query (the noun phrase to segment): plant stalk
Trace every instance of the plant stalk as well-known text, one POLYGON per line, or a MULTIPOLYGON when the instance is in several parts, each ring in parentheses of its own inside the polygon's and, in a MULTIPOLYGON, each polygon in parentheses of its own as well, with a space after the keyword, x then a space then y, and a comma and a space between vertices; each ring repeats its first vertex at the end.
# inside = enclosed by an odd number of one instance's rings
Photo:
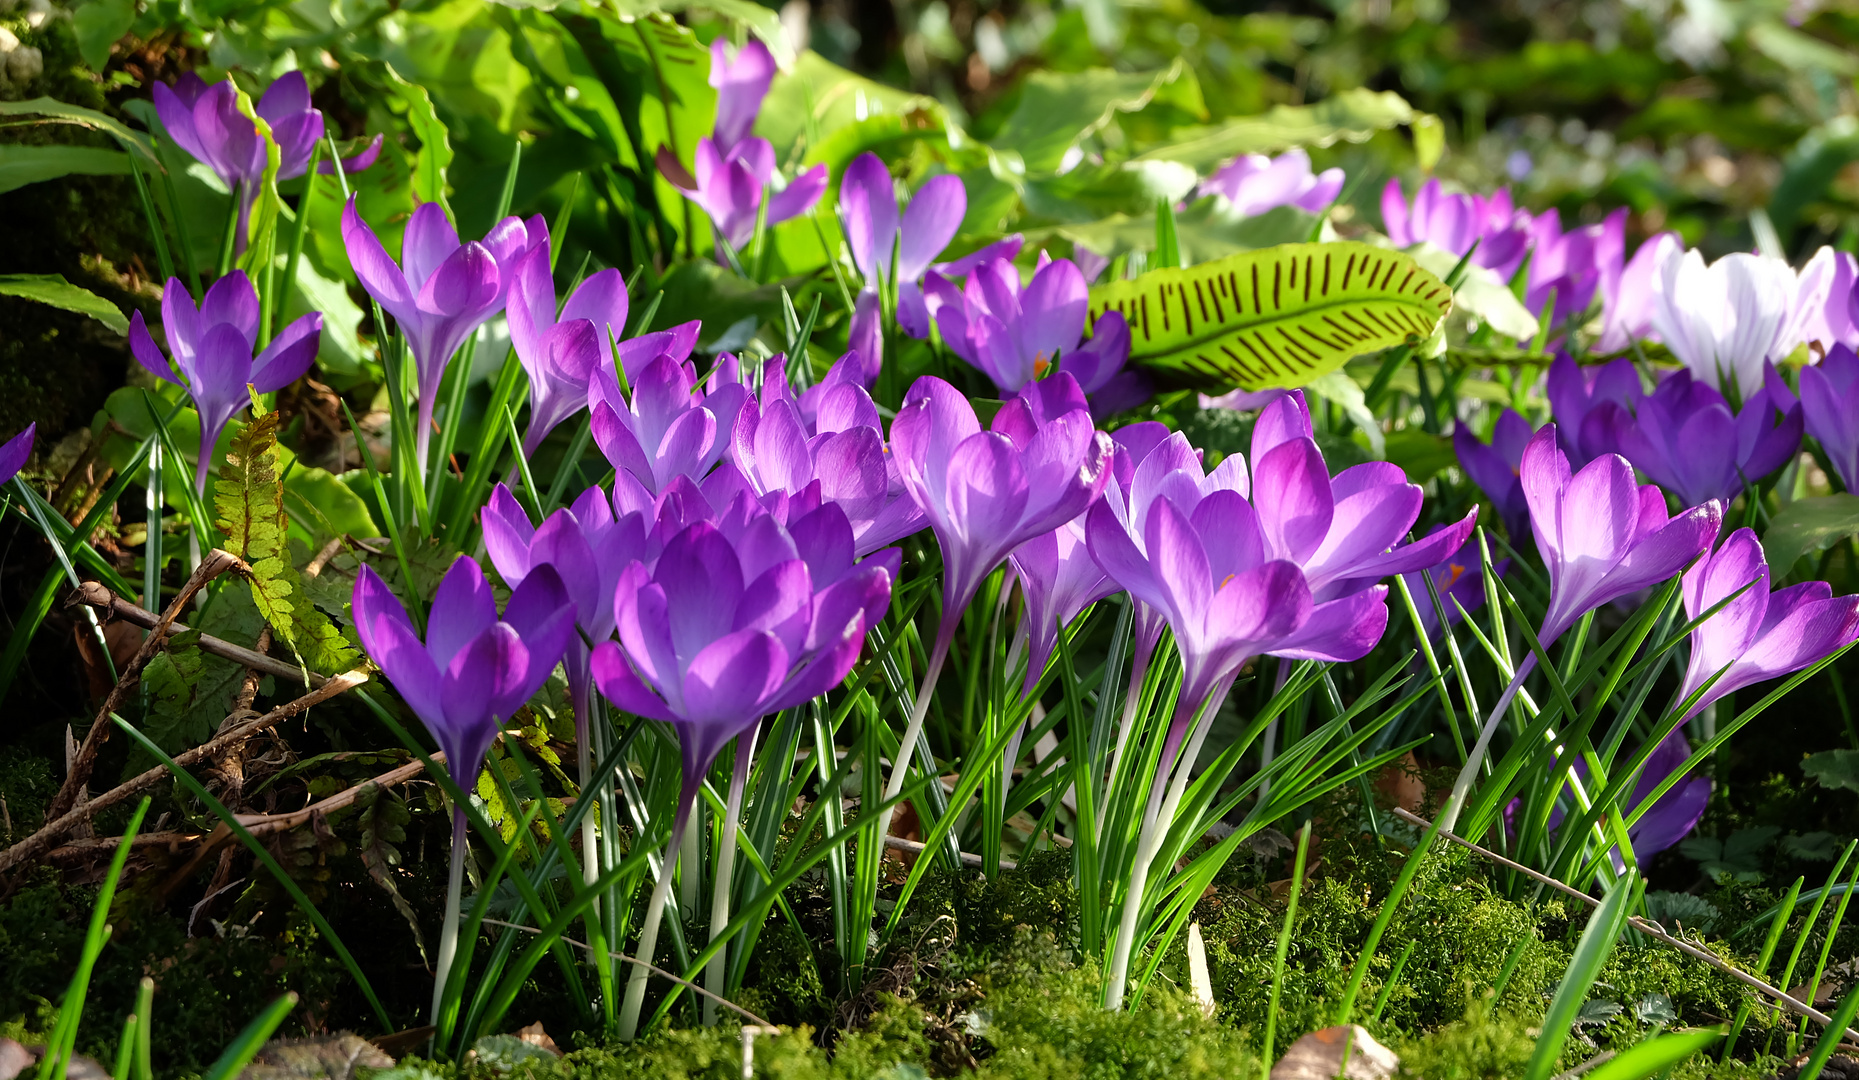
POLYGON ((437 955, 431 1022, 435 1028, 439 1026, 444 998, 452 964, 456 955, 465 861, 467 854, 466 817, 463 806, 455 804, 453 808, 453 832, 450 869, 446 904, 437 955))
MULTIPOLYGON (((756 740, 756 727, 738 737, 730 790, 727 796, 720 850, 714 872, 710 921, 710 940, 713 944, 728 923, 732 897, 733 873, 738 844, 737 836, 744 794, 748 786, 750 766, 756 740)), ((706 1027, 716 1024, 717 999, 724 996, 726 988, 727 948, 711 958, 706 967, 705 987, 713 997, 706 997, 703 1006, 703 1022, 706 1027)))
MULTIPOLYGON (((890 777, 884 792, 884 800, 888 802, 896 798, 904 786, 917 741, 925 721, 931 697, 950 647, 954 626, 952 621, 947 630, 940 630, 930 656, 915 700, 912 714, 900 741, 890 777)), ((878 833, 881 838, 888 835, 895 807, 890 807, 882 812, 878 826, 878 833)), ((945 611, 944 620, 951 620, 949 614, 945 611)))
POLYGON ((643 962, 631 968, 619 1021, 619 1036, 622 1041, 631 1042, 637 1034, 648 974, 648 967, 653 957, 680 850, 690 819, 689 808, 695 797, 694 790, 681 795, 679 809, 657 881, 648 902, 634 958, 643 962))

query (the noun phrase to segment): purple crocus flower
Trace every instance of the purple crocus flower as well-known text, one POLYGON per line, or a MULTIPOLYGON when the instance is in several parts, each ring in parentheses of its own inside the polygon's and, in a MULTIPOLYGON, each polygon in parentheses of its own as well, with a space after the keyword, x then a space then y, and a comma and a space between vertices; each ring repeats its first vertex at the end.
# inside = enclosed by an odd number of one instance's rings
POLYGON ((1859 332, 1853 325, 1851 302, 1856 267, 1859 263, 1852 254, 1823 245, 1799 272, 1789 318, 1779 335, 1777 351, 1791 351, 1799 344, 1807 344, 1813 353, 1824 356, 1836 343, 1859 344, 1859 332))
POLYGON ((1670 519, 1663 494, 1656 485, 1636 485, 1630 464, 1617 454, 1602 455, 1574 474, 1556 440, 1554 423, 1539 431, 1525 449, 1520 470, 1536 543, 1550 573, 1551 601, 1538 637, 1546 648, 1585 614, 1615 599, 1666 580, 1709 549, 1721 526, 1722 505, 1712 500, 1670 519))
POLYGON ((1831 465, 1847 491, 1859 491, 1859 353, 1841 343, 1833 347, 1819 364, 1803 367, 1800 372, 1798 386, 1806 433, 1814 437, 1826 453, 1831 465))
POLYGON ((773 145, 750 134, 774 75, 776 63, 765 45, 756 39, 748 42, 731 58, 727 43, 720 38, 712 43, 711 85, 718 90, 717 118, 712 135, 700 139, 694 155, 694 177, 662 146, 656 161, 661 173, 709 214, 720 240, 739 250, 751 241, 763 201, 767 197, 766 223, 769 227, 808 212, 826 190, 828 177, 825 165, 815 165, 769 197, 766 190, 778 178, 773 145))
POLYGON ((185 387, 194 400, 200 423, 201 442, 196 467, 196 490, 202 494, 213 463, 213 448, 229 420, 249 403, 248 384, 259 393, 276 392, 302 377, 316 357, 323 315, 313 311, 291 322, 254 357, 261 310, 255 289, 243 271, 233 271, 210 286, 197 310, 186 287, 177 279, 169 278, 163 293, 162 322, 173 364, 156 346, 139 311, 132 313, 129 338, 133 354, 144 367, 159 378, 185 387))
POLYGON ((982 431, 967 397, 942 380, 929 375, 915 382, 891 428, 891 445, 907 492, 924 512, 943 552, 943 604, 938 649, 945 650, 963 611, 982 582, 1017 546, 1079 516, 1098 497, 1108 480, 1112 445, 1108 436, 1094 430, 1084 398, 1074 379, 1061 372, 1034 385, 1002 406, 988 431, 982 431))
POLYGON ((359 569, 352 599, 355 629, 366 651, 446 753, 448 767, 459 786, 470 790, 501 720, 508 720, 540 687, 564 654, 574 627, 575 607, 560 577, 548 566, 534 568, 514 591, 501 617, 481 569, 474 560, 461 555, 447 572, 434 595, 426 641, 422 643, 401 602, 366 563, 359 569))
POLYGON ((361 218, 351 196, 342 217, 343 240, 354 271, 363 288, 394 318, 416 361, 418 387, 417 460, 425 468, 436 399, 448 364, 465 340, 502 308, 522 257, 546 241, 547 223, 538 215, 526 224, 512 215, 495 224, 482 242, 462 242, 439 203, 423 203, 414 211, 404 233, 401 263, 393 262, 371 228, 361 218))
POLYGON ((1021 694, 1029 697, 1038 683, 1057 644, 1059 632, 1093 604, 1120 591, 1090 554, 1084 523, 1081 517, 1020 545, 1008 559, 1020 586, 1026 609, 1020 626, 1027 640, 1027 670, 1021 694))
POLYGON ((638 370, 628 369, 632 395, 623 394, 613 364, 605 361, 594 369, 588 388, 593 439, 614 467, 654 493, 661 492, 674 474, 698 481, 730 450, 731 433, 738 413, 749 394, 734 375, 737 362, 726 354, 717 361, 722 370, 708 379, 703 389, 691 364, 663 351, 638 370))
MULTIPOLYGON (((704 778, 723 747, 767 715, 806 702, 842 682, 857 659, 869 621, 888 603, 892 580, 884 567, 872 564, 822 587, 794 540, 768 515, 761 515, 734 545, 714 524, 698 521, 672 538, 651 570, 636 561, 625 570, 614 595, 620 642, 603 641, 594 649, 593 672, 602 693, 623 710, 671 724, 678 732, 683 768, 683 782, 668 850, 676 853, 704 778)), ((642 928, 639 952, 652 953, 671 877, 669 864, 660 876, 642 928)), ((629 983, 621 1021, 622 1033, 631 1036, 645 989, 643 968, 629 983)), ((738 767, 738 785, 746 779, 746 769, 738 767)))
MULTIPOLYGON (((1292 391, 1263 409, 1253 431, 1251 493, 1268 557, 1288 560, 1299 566, 1317 603, 1346 597, 1387 576, 1434 567, 1464 544, 1476 521, 1476 511, 1412 544, 1401 543, 1418 518, 1424 498, 1422 488, 1409 482, 1401 468, 1387 462, 1369 462, 1346 469, 1332 479, 1314 440, 1307 403, 1301 391, 1292 391)), ((1366 622, 1351 630, 1339 624, 1338 633, 1369 636, 1366 622)), ((1360 650, 1363 654, 1375 643, 1370 639, 1360 650)))
POLYGON ((1514 547, 1529 537, 1529 512, 1519 473, 1522 453, 1535 432, 1529 422, 1513 410, 1505 408, 1495 423, 1490 444, 1482 443, 1464 423, 1456 424, 1453 436, 1454 447, 1461 467, 1469 478, 1490 498, 1514 547))
MULTIPOLYGON (((882 160, 868 151, 858 156, 847 168, 840 187, 840 216, 853 259, 866 283, 853 316, 852 336, 855 342, 882 341, 876 330, 878 315, 876 292, 890 277, 895 257, 899 309, 922 307, 919 280, 953 238, 967 211, 966 191, 959 177, 947 174, 930 179, 914 195, 900 217, 894 183, 882 160), (904 298, 906 288, 914 295, 904 298)), ((854 344, 863 355, 868 383, 875 379, 882 357, 874 347, 854 344)))
MULTIPOLYGON (((1014 262, 1024 243, 1023 235, 1015 233, 953 260, 931 264, 919 283, 900 283, 897 316, 900 329, 918 340, 927 339, 942 307, 952 304, 958 307, 963 305, 962 292, 952 282, 971 276, 979 267, 998 261, 1014 262)), ((1087 281, 1095 275, 1086 273, 1087 281)), ((1085 264, 1080 261, 1081 274, 1085 264)))
POLYGON ((1669 374, 1652 393, 1641 400, 1634 421, 1619 431, 1620 452, 1651 479, 1688 506, 1716 499, 1727 505, 1749 485, 1757 483, 1791 459, 1800 446, 1803 424, 1801 405, 1792 402, 1774 403, 1766 389, 1758 389, 1745 403, 1740 413, 1733 414, 1725 397, 1684 370, 1669 374))
POLYGON ((1811 581, 1770 592, 1770 571, 1764 551, 1750 528, 1736 529, 1716 552, 1699 561, 1685 576, 1681 592, 1687 615, 1694 620, 1729 597, 1735 597, 1692 630, 1690 659, 1677 699, 1682 702, 1704 690, 1685 712, 1687 719, 1739 688, 1792 673, 1859 639, 1859 594, 1833 598, 1829 582, 1811 581))
POLYGON ((532 525, 527 513, 504 484, 497 484, 485 506, 481 518, 486 552, 505 583, 518 587, 537 566, 553 566, 575 607, 577 624, 597 641, 614 633, 613 590, 624 567, 644 555, 647 529, 639 512, 616 517, 607 495, 598 487, 589 488, 569 507, 557 510, 539 527, 532 525))
MULTIPOLYGON (((243 251, 246 219, 268 161, 265 143, 253 123, 237 108, 237 90, 230 79, 209 86, 195 73, 183 74, 172 87, 160 82, 152 84, 153 99, 163 126, 177 145, 210 168, 241 201, 237 243, 243 251)), ((306 172, 313 149, 325 132, 324 116, 311 105, 308 86, 302 72, 291 71, 274 80, 253 107, 270 128, 280 154, 279 180, 301 177, 306 172)), ((345 174, 363 170, 374 163, 382 146, 379 134, 362 154, 341 161, 345 174)), ((322 163, 319 172, 333 172, 332 163, 322 163)))
MULTIPOLYGON (((1550 573, 1550 602, 1537 638, 1546 649, 1590 610, 1669 578, 1710 549, 1721 527, 1722 506, 1713 500, 1670 519, 1664 496, 1656 485, 1637 486, 1630 463, 1616 454, 1603 454, 1573 474, 1552 422, 1544 426, 1524 448, 1520 471, 1536 545, 1550 573)), ((1493 708, 1441 812, 1442 828, 1452 828, 1480 769, 1491 740, 1517 691, 1537 664, 1533 650, 1525 656, 1493 708)))
MULTIPOLYGON (((1430 577, 1445 613, 1447 626, 1457 623, 1463 616, 1481 608, 1486 601, 1482 561, 1475 544, 1469 541, 1444 561, 1424 571, 1409 572, 1401 575, 1415 604, 1425 634, 1430 638, 1440 634, 1441 625, 1427 588, 1426 578, 1430 577)), ((1494 572, 1501 578, 1509 566, 1509 559, 1498 559, 1491 564, 1494 572)))
POLYGON ((1461 257, 1479 243, 1471 262, 1493 270, 1506 281, 1518 270, 1532 240, 1530 214, 1514 208, 1508 190, 1501 187, 1489 197, 1444 193, 1436 177, 1422 185, 1409 207, 1398 179, 1392 179, 1384 189, 1381 202, 1385 228, 1390 239, 1401 248, 1425 241, 1461 257))
POLYGON ((0 446, 0 485, 10 482, 24 466, 29 457, 34 446, 36 434, 36 421, 0 446))
POLYGON ((510 284, 506 313, 511 342, 531 381, 531 416, 523 447, 526 455, 533 454, 554 427, 586 406, 592 372, 624 332, 629 311, 624 279, 617 269, 603 269, 584 280, 562 306, 558 317, 547 235, 518 262, 510 284))
POLYGON ((1637 370, 1624 357, 1597 368, 1579 366, 1567 353, 1559 353, 1547 372, 1546 388, 1555 421, 1561 433, 1562 448, 1576 469, 1602 455, 1619 452, 1619 433, 1632 423, 1631 415, 1644 395, 1637 370))
POLYGON ((1597 293, 1604 297, 1615 294, 1623 272, 1626 208, 1617 209, 1599 224, 1578 227, 1565 232, 1561 229, 1558 212, 1553 208, 1534 218, 1531 229, 1534 248, 1530 263, 1525 303, 1533 312, 1541 312, 1551 290, 1555 290, 1555 309, 1549 316, 1552 327, 1587 312, 1597 293))
POLYGON ((1603 282, 1603 329, 1595 347, 1601 353, 1617 353, 1629 348, 1634 341, 1648 336, 1652 332, 1657 277, 1665 260, 1674 252, 1682 252, 1683 244, 1676 232, 1666 231, 1651 237, 1638 247, 1610 291, 1607 283, 1603 282))
POLYGON ((1294 206, 1313 214, 1322 213, 1337 199, 1346 176, 1341 168, 1332 168, 1313 176, 1308 152, 1301 148, 1294 148, 1274 158, 1259 153, 1243 155, 1224 165, 1201 183, 1196 192, 1197 198, 1220 194, 1231 202, 1236 213, 1243 216, 1253 216, 1281 206, 1294 206))
POLYGON ((868 393, 854 381, 827 385, 812 403, 816 412, 811 423, 791 395, 782 364, 772 360, 765 367, 761 399, 748 398, 741 407, 734 424, 734 462, 753 494, 783 522, 825 503, 836 503, 848 519, 861 557, 920 530, 926 521, 923 512, 906 492, 892 456, 886 454, 880 416, 868 393))
POLYGON ((1087 292, 1082 275, 1069 260, 1053 260, 1041 266, 1023 290, 1017 269, 1009 262, 998 260, 977 268, 969 277, 960 304, 944 304, 937 313, 938 326, 951 351, 988 375, 1002 392, 1008 395, 1045 376, 1053 365, 1079 345, 1087 312, 1087 292))

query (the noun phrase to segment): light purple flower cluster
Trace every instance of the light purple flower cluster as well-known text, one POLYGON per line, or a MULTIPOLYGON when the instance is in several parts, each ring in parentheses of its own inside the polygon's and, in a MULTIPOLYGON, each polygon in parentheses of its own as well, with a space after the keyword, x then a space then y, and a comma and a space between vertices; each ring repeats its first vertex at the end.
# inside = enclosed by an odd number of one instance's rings
POLYGON ((1422 185, 1409 204, 1398 179, 1390 180, 1380 199, 1386 234, 1400 248, 1426 242, 1461 257, 1478 244, 1472 262, 1493 271, 1507 281, 1521 265, 1533 240, 1531 215, 1513 205, 1509 190, 1501 187, 1490 196, 1445 193, 1436 177, 1422 185))
POLYGON ((773 56, 759 40, 751 40, 732 56, 727 42, 720 37, 712 43, 710 83, 717 91, 717 119, 712 135, 700 139, 694 155, 694 177, 662 146, 656 162, 661 173, 708 213, 720 240, 739 250, 752 240, 759 215, 769 227, 808 212, 825 192, 828 178, 825 165, 815 165, 770 195, 769 188, 779 180, 773 145, 750 134, 776 71, 773 56))
POLYGON ((966 191, 959 177, 944 175, 931 178, 913 195, 900 218, 895 183, 877 155, 867 152, 857 156, 840 180, 840 218, 853 259, 865 282, 856 301, 850 333, 852 349, 860 354, 866 385, 876 380, 883 358, 880 319, 880 289, 891 279, 895 262, 897 318, 907 328, 924 327, 916 336, 925 336, 928 318, 919 282, 956 233, 967 211, 966 191))
POLYGON ((1303 148, 1293 148, 1274 158, 1261 154, 1243 155, 1226 164, 1205 179, 1196 190, 1197 197, 1220 195, 1230 202, 1235 213, 1244 216, 1254 216, 1281 206, 1293 206, 1314 214, 1322 213, 1338 198, 1346 178, 1342 168, 1331 168, 1313 176, 1309 154, 1303 148))

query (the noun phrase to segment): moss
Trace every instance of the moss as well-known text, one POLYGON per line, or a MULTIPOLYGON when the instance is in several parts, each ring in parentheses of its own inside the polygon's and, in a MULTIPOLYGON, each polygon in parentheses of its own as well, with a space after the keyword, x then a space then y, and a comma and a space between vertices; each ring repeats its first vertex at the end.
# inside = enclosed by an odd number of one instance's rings
POLYGON ((1418 1037, 1399 1042, 1393 1047, 1402 1059, 1400 1076, 1417 1080, 1506 1080, 1521 1074, 1535 1048, 1534 1029, 1527 1020, 1513 1012, 1493 1012, 1488 1001, 1480 998, 1469 1006, 1462 1018, 1418 1037))

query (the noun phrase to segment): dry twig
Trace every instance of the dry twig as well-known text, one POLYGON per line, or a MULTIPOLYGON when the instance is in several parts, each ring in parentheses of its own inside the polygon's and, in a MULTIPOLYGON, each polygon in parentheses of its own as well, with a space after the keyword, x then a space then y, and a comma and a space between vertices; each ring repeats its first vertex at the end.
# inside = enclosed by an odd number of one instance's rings
MULTIPOLYGON (((145 629, 152 629, 160 623, 162 617, 114 594, 100 582, 87 581, 74 591, 68 603, 88 605, 96 609, 100 617, 125 621, 145 629)), ((296 666, 213 636, 201 634, 196 645, 204 652, 230 660, 243 666, 298 683, 303 683, 306 674, 296 666)), ((189 627, 175 620, 169 624, 168 633, 185 632, 189 627)), ((323 675, 308 673, 309 685, 319 687, 325 682, 323 675)))

